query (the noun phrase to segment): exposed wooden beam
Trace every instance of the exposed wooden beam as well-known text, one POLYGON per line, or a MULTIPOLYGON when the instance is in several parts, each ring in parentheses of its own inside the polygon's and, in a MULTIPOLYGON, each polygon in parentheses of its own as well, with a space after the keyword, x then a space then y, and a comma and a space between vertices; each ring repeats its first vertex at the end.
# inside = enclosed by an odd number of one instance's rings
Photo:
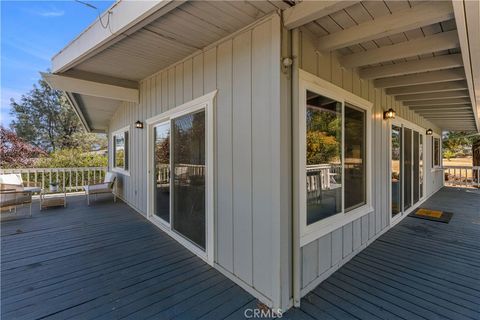
POLYGON ((410 101, 406 101, 405 100, 404 105, 409 106, 416 106, 435 105, 460 105, 458 104, 464 105, 470 103, 470 99, 468 98, 454 98, 452 99, 431 100, 410 101))
POLYGON ((139 90, 137 89, 118 86, 97 82, 75 78, 67 76, 59 75, 48 73, 41 73, 42 76, 50 86, 58 90, 69 92, 110 99, 138 103, 139 101, 139 90))
POLYGON ((425 114, 454 114, 452 113, 459 114, 472 114, 471 108, 470 110, 466 110, 460 109, 462 110, 437 110, 419 111, 415 111, 416 113, 425 114))
POLYGON ((439 92, 457 90, 462 89, 466 89, 467 85, 466 81, 460 80, 462 81, 456 81, 436 83, 431 84, 415 85, 394 88, 390 88, 386 89, 386 94, 391 95, 398 95, 420 93, 439 92))
POLYGON ((287 29, 292 29, 301 26, 310 22, 326 16, 350 6, 361 1, 303 1, 288 9, 284 11, 284 24, 287 29))
POLYGON ((438 51, 456 48, 459 46, 459 42, 456 29, 451 31, 444 32, 409 41, 402 42, 400 43, 352 54, 346 55, 340 58, 340 61, 343 66, 349 68, 357 67, 410 57, 412 56, 430 53, 438 51))
POLYGON ((410 110, 425 109, 433 109, 452 108, 470 108, 471 110, 471 105, 469 104, 465 104, 461 105, 434 105, 416 106, 408 106, 410 110))
POLYGON ((465 74, 463 68, 453 68, 455 69, 450 69, 433 71, 400 76, 391 77, 374 80, 374 85, 378 88, 387 88, 403 86, 419 84, 432 83, 451 81, 460 80, 465 79, 465 74))
POLYGON ((318 49, 322 51, 334 50, 347 47, 351 45, 385 37, 391 35, 418 28, 424 26, 451 19, 453 18, 453 9, 451 3, 446 0, 441 2, 427 2, 410 8, 410 7, 376 19, 362 23, 339 32, 321 37, 318 42, 318 49))
POLYGON ((359 76, 364 79, 373 79, 410 74, 415 73, 433 71, 452 68, 464 66, 461 54, 451 54, 449 55, 435 56, 430 58, 410 61, 389 65, 374 67, 364 68, 359 71, 359 76))
POLYGON ((416 112, 419 111, 438 110, 470 110, 472 109, 470 105, 431 105, 429 106, 410 106, 409 109, 416 112))
POLYGON ((399 101, 411 101, 428 100, 433 99, 456 98, 460 98, 469 97, 469 93, 467 89, 463 90, 457 90, 441 92, 429 93, 412 94, 402 95, 398 95, 394 98, 399 101))

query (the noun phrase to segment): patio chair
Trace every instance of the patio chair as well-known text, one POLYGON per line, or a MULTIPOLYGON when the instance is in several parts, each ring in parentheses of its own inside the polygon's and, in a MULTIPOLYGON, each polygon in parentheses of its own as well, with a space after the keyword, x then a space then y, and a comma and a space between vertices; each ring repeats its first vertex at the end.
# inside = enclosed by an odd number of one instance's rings
POLYGON ((20 185, 24 188, 20 191, 23 191, 33 193, 38 193, 42 190, 39 183, 31 182, 24 182, 22 178, 21 174, 2 174, 4 175, 0 175, 0 185, 2 185, 4 190, 5 189, 17 189, 20 185))
POLYGON ((115 190, 116 180, 116 176, 111 172, 107 172, 104 179, 103 183, 93 184, 91 184, 83 186, 87 200, 87 204, 90 205, 90 195, 94 195, 96 199, 96 194, 111 193, 112 193, 114 198, 114 202, 116 202, 116 195, 115 190))
POLYGON ((0 209, 10 209, 14 208, 14 212, 17 213, 17 206, 27 204, 29 204, 29 216, 32 217, 32 209, 31 211, 32 203, 32 192, 23 190, 23 186, 18 186, 14 188, 6 188, 4 184, 0 184, 0 209))

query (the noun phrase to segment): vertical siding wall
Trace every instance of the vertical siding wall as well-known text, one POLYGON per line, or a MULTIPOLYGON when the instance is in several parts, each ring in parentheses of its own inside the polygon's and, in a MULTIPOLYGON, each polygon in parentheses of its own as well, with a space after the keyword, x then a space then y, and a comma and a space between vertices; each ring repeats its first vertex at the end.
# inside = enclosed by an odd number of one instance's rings
MULTIPOLYGON (((302 273, 302 288, 305 288, 314 281, 325 278, 359 250, 370 239, 389 226, 389 207, 387 189, 390 179, 388 171, 389 153, 389 134, 387 122, 383 120, 383 111, 392 108, 396 111, 398 116, 424 128, 431 128, 436 132, 440 132, 440 129, 422 117, 402 105, 391 96, 386 95, 384 90, 374 88, 372 81, 361 80, 356 71, 342 68, 335 54, 320 54, 315 47, 316 38, 307 31, 302 29, 300 44, 300 68, 374 103, 372 118, 373 176, 373 202, 374 212, 360 218, 306 245, 301 249, 302 273)), ((443 183, 441 171, 431 172, 431 137, 426 137, 427 148, 425 165, 427 185, 427 195, 431 195, 439 189, 443 183)))
POLYGON ((135 121, 149 118, 217 89, 215 134, 216 174, 215 202, 216 222, 215 262, 222 268, 269 299, 272 297, 273 283, 272 270, 278 265, 271 256, 274 249, 272 224, 278 217, 277 205, 280 172, 275 172, 280 166, 280 146, 279 125, 272 115, 280 112, 280 98, 271 93, 279 91, 280 79, 272 79, 274 65, 280 70, 279 57, 272 58, 276 45, 280 51, 280 25, 279 16, 275 15, 217 44, 140 82, 140 104, 125 103, 112 119, 109 132, 130 124, 130 176, 120 176, 119 191, 121 197, 145 216, 147 208, 147 184, 146 131, 133 128, 135 121))

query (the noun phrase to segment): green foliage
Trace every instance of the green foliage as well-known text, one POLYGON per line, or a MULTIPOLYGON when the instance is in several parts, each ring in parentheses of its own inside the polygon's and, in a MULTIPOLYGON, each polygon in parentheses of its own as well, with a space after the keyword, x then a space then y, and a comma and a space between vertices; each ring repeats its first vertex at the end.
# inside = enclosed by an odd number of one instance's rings
POLYGON ((326 112, 311 108, 307 108, 307 135, 306 139, 307 157, 307 165, 324 164, 339 160, 340 155, 341 127, 341 119, 335 112, 326 112))
POLYGON ((444 149, 443 152, 443 158, 447 158, 445 159, 449 160, 457 155, 456 154, 456 153, 448 149, 444 149))
POLYGON ((86 152, 81 149, 76 149, 64 149, 53 152, 49 155, 40 158, 35 165, 36 167, 41 168, 60 168, 83 167, 103 167, 107 166, 107 156, 94 152, 86 152))
POLYGON ((10 126, 21 139, 45 150, 50 152, 65 148, 70 149, 75 148, 79 148, 83 150, 91 150, 97 148, 101 148, 106 145, 106 138, 92 133, 87 133, 84 129, 80 121, 63 93, 53 89, 43 80, 39 80, 38 85, 34 85, 32 90, 27 94, 22 96, 19 102, 11 99, 11 114, 15 117, 10 126))
POLYGON ((336 137, 328 136, 323 132, 315 131, 307 132, 306 145, 307 143, 307 165, 312 165, 325 163, 329 163, 336 158, 338 153, 339 148, 339 144, 336 137))
POLYGON ((443 151, 444 149, 443 155, 449 159, 457 156, 463 154, 463 150, 468 150, 472 148, 472 144, 480 140, 480 136, 473 134, 470 132, 446 132, 443 136, 442 141, 443 151))

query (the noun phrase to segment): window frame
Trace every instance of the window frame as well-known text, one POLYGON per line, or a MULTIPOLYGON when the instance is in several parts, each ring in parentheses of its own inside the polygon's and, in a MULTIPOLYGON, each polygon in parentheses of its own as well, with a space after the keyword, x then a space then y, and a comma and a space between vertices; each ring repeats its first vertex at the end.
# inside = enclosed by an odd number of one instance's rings
POLYGON ((130 169, 130 143, 131 139, 130 130, 130 126, 128 125, 111 133, 112 134, 112 148, 111 167, 113 172, 119 173, 130 177, 129 167, 130 169), (125 139, 125 133, 128 133, 128 138, 125 142, 127 152, 125 152, 124 167, 118 167, 115 165, 116 155, 116 136, 123 134, 125 139), (125 164, 128 164, 126 170, 125 168, 125 164))
POLYGON ((373 212, 372 201, 372 160, 371 133, 371 115, 373 103, 358 96, 348 91, 303 70, 299 70, 299 100, 296 123, 295 133, 297 136, 298 150, 295 161, 296 165, 296 170, 297 208, 299 217, 300 239, 300 246, 303 246, 340 227, 341 227, 367 214, 373 212), (307 225, 306 178, 306 141, 305 137, 306 127, 306 94, 307 90, 335 100, 342 103, 342 206, 341 212, 307 225), (344 160, 345 152, 345 104, 348 104, 365 112, 365 135, 366 139, 365 143, 366 197, 366 203, 345 213, 345 193, 344 174, 345 164, 344 160))
POLYGON ((442 141, 441 136, 435 133, 430 137, 432 137, 431 142, 431 152, 432 156, 431 167, 433 171, 437 170, 442 168, 442 141), (435 164, 435 140, 439 140, 438 157, 438 164, 435 164))
MULTIPOLYGON (((214 203, 215 177, 215 157, 214 153, 215 115, 215 101, 217 90, 185 103, 153 117, 149 118, 145 121, 147 125, 147 188, 147 218, 157 226, 189 250, 201 258, 210 265, 214 265, 214 233, 215 227, 214 223, 215 211, 214 203), (205 110, 205 146, 206 152, 205 156, 206 186, 205 204, 206 210, 205 216, 206 222, 206 246, 205 251, 193 242, 173 229, 172 217, 173 211, 172 203, 170 205, 170 223, 156 216, 154 212, 154 193, 155 189, 154 184, 154 161, 153 157, 154 151, 154 127, 160 124, 167 122, 171 123, 172 120, 187 114, 193 113, 200 110, 205 110)), ((172 144, 170 144, 170 150, 172 150, 172 144)), ((169 196, 172 197, 172 189, 169 196)))

